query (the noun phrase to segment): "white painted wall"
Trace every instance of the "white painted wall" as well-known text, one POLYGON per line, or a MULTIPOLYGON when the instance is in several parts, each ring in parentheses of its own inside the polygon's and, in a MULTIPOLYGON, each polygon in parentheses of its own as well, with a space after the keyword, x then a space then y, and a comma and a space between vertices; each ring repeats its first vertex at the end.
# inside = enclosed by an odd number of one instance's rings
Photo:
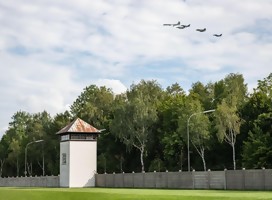
POLYGON ((70 141, 60 142, 60 187, 69 187, 69 156, 70 152, 69 149, 70 145, 70 141), (62 154, 65 153, 66 155, 66 164, 65 166, 62 162, 62 154))
POLYGON ((95 141, 70 141, 70 149, 69 168, 70 166, 69 173, 69 187, 94 187, 95 185, 95 173, 97 169, 97 142, 95 141))

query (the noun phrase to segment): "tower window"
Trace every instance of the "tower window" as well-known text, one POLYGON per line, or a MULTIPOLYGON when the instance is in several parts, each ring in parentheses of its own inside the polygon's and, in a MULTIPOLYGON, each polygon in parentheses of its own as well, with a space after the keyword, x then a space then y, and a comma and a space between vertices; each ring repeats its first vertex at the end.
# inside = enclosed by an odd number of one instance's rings
POLYGON ((66 153, 62 153, 62 165, 66 165, 67 161, 66 153))
POLYGON ((61 137, 61 141, 69 140, 69 135, 68 134, 66 135, 62 135, 61 137))
POLYGON ((98 137, 94 134, 71 134, 70 139, 73 140, 88 140, 93 141, 91 140, 96 140, 96 137, 98 137))

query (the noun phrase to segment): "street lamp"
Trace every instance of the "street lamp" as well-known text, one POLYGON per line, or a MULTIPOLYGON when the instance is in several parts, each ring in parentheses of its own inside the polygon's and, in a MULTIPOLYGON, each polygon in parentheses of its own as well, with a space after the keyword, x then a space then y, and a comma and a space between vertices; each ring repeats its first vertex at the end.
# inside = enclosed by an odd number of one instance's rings
MULTIPOLYGON (((27 175, 27 167, 26 169, 27 161, 27 148, 30 144, 43 142, 45 140, 38 140, 30 142, 26 145, 25 150, 25 169, 24 174, 25 172, 25 178, 27 175)), ((43 168, 44 168, 44 158, 43 160, 43 168)), ((44 173, 44 169, 43 169, 43 173, 44 173)))
POLYGON ((194 114, 190 115, 187 121, 187 143, 188 159, 188 172, 190 172, 190 155, 189 140, 189 122, 192 116, 199 114, 203 114, 213 112, 216 110, 214 109, 210 110, 207 110, 202 112, 192 113, 194 114))

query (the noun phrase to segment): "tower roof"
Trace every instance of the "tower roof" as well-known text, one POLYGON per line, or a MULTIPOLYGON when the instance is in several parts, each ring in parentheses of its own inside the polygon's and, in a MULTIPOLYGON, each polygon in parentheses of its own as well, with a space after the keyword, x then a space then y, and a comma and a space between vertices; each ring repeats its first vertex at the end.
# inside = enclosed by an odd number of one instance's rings
POLYGON ((79 118, 76 119, 66 126, 56 133, 57 134, 61 134, 69 132, 76 133, 99 133, 100 131, 86 122, 82 120, 79 118))

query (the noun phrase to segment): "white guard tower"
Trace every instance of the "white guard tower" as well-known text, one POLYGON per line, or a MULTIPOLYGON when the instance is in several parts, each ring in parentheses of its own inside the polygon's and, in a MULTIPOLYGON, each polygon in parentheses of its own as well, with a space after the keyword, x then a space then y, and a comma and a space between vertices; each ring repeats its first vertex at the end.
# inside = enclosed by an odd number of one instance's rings
POLYGON ((95 128, 89 124, 78 118, 56 133, 60 136, 60 187, 95 187, 95 175, 97 168, 97 136, 100 131, 95 128))

